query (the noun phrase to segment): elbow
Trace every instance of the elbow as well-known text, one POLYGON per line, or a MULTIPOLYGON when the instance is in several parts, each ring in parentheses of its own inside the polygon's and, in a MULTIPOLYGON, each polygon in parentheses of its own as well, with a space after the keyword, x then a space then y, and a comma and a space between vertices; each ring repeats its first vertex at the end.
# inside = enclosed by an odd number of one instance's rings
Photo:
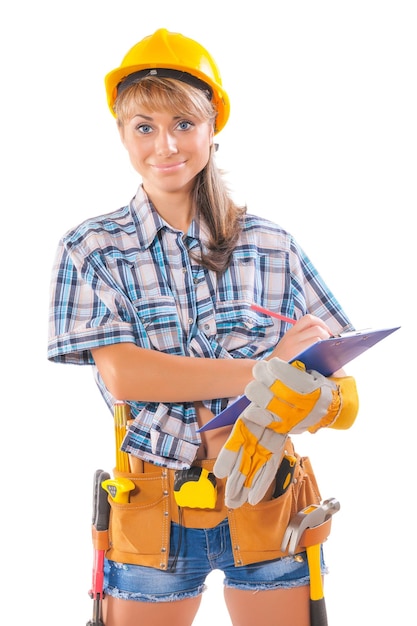
POLYGON ((125 378, 118 368, 107 367, 105 368, 98 368, 100 377, 109 393, 118 401, 125 401, 129 399, 128 387, 125 378))
MULTIPOLYGON (((116 344, 99 348, 93 351, 93 357, 101 379, 109 393, 117 400, 122 401, 137 399, 132 397, 132 385, 134 374, 134 370, 131 359, 131 355, 134 351, 134 345, 125 343, 127 344, 116 344)), ((138 392, 137 385, 134 392, 138 392)))
POLYGON ((129 396, 128 390, 126 384, 116 376, 106 380, 102 378, 106 388, 116 401, 126 401, 132 399, 129 396))

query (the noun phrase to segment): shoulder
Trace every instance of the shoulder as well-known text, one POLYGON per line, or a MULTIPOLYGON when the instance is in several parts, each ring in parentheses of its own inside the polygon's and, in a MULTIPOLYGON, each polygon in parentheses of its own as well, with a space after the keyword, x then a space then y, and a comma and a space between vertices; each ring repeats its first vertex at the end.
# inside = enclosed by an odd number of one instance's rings
POLYGON ((291 234, 287 230, 271 220, 247 212, 243 217, 242 222, 241 243, 249 245, 253 245, 261 249, 274 250, 279 249, 289 251, 293 245, 294 240, 291 234))
POLYGON ((111 245, 115 246, 115 241, 120 240, 120 242, 126 237, 135 232, 135 228, 128 205, 115 211, 89 218, 69 230, 63 235, 62 240, 63 246, 69 250, 75 250, 80 249, 92 251, 98 248, 102 250, 111 245))

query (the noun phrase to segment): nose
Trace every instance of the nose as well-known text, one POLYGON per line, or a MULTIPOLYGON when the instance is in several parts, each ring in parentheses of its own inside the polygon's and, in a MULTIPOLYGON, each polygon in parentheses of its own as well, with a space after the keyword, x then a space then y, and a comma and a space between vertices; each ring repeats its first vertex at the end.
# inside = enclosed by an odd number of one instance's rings
POLYGON ((177 144, 175 138, 172 133, 167 130, 162 130, 158 132, 157 137, 155 141, 155 149, 158 156, 166 157, 176 153, 177 151, 177 144))

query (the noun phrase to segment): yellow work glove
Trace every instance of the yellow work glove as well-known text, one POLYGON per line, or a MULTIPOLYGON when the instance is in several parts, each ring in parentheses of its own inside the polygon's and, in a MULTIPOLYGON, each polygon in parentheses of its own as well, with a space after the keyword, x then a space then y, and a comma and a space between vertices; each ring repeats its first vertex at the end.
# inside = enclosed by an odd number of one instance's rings
POLYGON ((255 406, 249 405, 238 418, 227 441, 221 450, 214 465, 213 472, 218 478, 227 478, 225 489, 225 504, 230 508, 237 508, 245 503, 256 504, 261 500, 272 481, 276 473, 284 451, 287 435, 277 433, 263 425, 265 410, 255 406), (245 416, 250 408, 251 420, 245 416), (259 423, 255 423, 257 414, 259 414, 259 423))
MULTIPOLYGON (((254 380, 247 385, 245 393, 252 404, 268 411, 270 416, 265 412, 262 420, 264 425, 278 433, 300 434, 305 431, 316 432, 319 428, 331 425, 337 418, 342 406, 340 388, 336 383, 336 379, 327 378, 315 370, 306 370, 304 364, 298 361, 289 364, 278 358, 274 358, 269 361, 260 361, 256 363, 253 369, 254 380)), ((259 423, 259 414, 257 413, 256 422, 259 423)), ((250 409, 246 414, 250 420, 250 409)))
POLYGON ((277 358, 267 361, 258 361, 253 368, 254 380, 247 385, 245 393, 251 403, 243 412, 236 422, 231 434, 220 452, 213 469, 215 475, 220 478, 227 477, 225 496, 226 505, 233 509, 247 502, 254 505, 262 499, 275 476, 283 455, 288 433, 297 434, 310 429, 317 429, 317 424, 330 425, 336 418, 342 405, 337 384, 315 371, 306 371, 303 365, 298 362, 290 364, 277 358))

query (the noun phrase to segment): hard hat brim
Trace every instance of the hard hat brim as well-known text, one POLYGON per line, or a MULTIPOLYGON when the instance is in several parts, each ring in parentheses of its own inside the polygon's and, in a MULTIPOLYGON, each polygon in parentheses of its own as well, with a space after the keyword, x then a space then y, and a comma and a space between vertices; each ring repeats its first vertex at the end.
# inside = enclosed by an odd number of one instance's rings
MULTIPOLYGON (((116 116, 114 109, 114 105, 117 95, 117 91, 119 84, 129 76, 142 70, 181 70, 186 73, 191 74, 189 67, 183 66, 166 64, 165 68, 156 68, 151 64, 143 64, 127 67, 120 67, 108 73, 105 77, 105 84, 107 95, 107 100, 110 111, 115 118, 116 116)), ((222 87, 213 81, 211 81, 207 75, 194 69, 192 75, 204 83, 209 85, 212 91, 212 99, 217 112, 215 134, 222 130, 227 122, 230 114, 230 102, 227 94, 222 87)))

